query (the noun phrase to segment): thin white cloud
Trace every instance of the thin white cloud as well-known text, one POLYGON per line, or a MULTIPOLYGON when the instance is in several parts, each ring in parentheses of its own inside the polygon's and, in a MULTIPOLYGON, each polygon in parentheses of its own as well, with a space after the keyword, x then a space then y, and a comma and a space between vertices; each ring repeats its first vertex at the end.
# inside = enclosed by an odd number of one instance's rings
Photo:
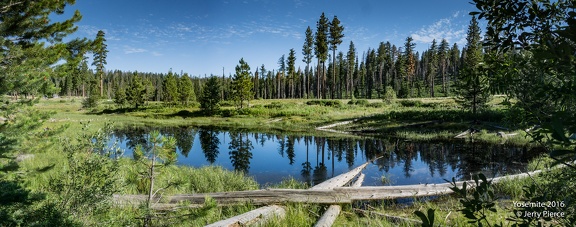
POLYGON ((151 54, 156 57, 159 57, 165 55, 163 54, 155 51, 154 50, 151 54))
POLYGON ((445 38, 450 44, 455 42, 461 45, 465 41, 466 31, 466 26, 457 22, 456 20, 460 13, 456 12, 449 18, 444 18, 437 21, 429 25, 422 28, 416 32, 411 34, 412 37, 415 42, 426 45, 430 44, 434 39, 438 42, 445 38))
POLYGON ((124 49, 124 53, 127 54, 140 53, 147 52, 147 50, 142 48, 136 48, 128 46, 125 46, 124 49))

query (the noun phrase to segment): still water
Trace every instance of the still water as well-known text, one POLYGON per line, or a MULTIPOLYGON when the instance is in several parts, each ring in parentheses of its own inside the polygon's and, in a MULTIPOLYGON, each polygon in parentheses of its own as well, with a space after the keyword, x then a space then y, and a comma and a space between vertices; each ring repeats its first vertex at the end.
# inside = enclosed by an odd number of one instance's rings
MULTIPOLYGON (((406 185, 424 183, 445 183, 444 179, 452 180, 452 176, 458 180, 469 179, 471 174, 482 172, 488 176, 498 176, 517 173, 526 169, 526 163, 538 153, 525 148, 501 145, 492 145, 460 141, 428 143, 406 141, 393 138, 335 138, 274 134, 245 131, 222 130, 207 128, 178 127, 174 128, 157 128, 163 135, 175 137, 177 142, 177 164, 198 167, 209 165, 218 165, 230 170, 242 171, 255 178, 262 187, 277 183, 286 178, 291 177, 314 185, 339 174, 343 173, 376 157, 383 157, 373 162, 363 171, 366 176, 363 186, 406 185)), ((125 155, 131 157, 133 149, 137 144, 146 142, 147 135, 153 129, 147 128, 127 128, 115 131, 113 139, 118 139, 121 148, 125 149, 125 155)))

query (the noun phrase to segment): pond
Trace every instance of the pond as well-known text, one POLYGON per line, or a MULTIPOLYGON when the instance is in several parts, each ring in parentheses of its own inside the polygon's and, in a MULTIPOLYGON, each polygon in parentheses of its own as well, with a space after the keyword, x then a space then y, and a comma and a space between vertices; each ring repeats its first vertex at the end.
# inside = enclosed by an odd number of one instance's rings
MULTIPOLYGON (((461 141, 439 142, 431 143, 406 141, 394 138, 333 138, 262 133, 258 132, 187 127, 176 127, 174 128, 157 128, 163 135, 174 136, 177 142, 177 164, 198 167, 209 165, 218 165, 230 170, 242 171, 253 177, 263 187, 278 183, 286 178, 291 177, 314 185, 339 174, 343 173, 376 157, 383 157, 372 162, 363 172, 366 176, 363 186, 402 185, 433 183, 445 183, 444 179, 451 180, 454 176, 457 180, 470 179, 471 174, 482 172, 488 177, 519 173, 526 170, 526 163, 538 154, 524 147, 476 143, 461 141)), ((125 156, 131 157, 133 149, 137 144, 146 142, 147 135, 153 129, 145 128, 127 128, 115 131, 113 139, 118 139, 121 147, 125 149, 125 156)))

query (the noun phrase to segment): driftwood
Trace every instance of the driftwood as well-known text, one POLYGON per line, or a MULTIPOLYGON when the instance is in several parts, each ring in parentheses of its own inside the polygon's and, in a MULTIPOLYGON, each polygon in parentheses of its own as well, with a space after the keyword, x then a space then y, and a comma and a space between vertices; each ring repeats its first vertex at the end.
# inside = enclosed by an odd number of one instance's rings
POLYGON ((465 138, 475 133, 480 131, 480 130, 473 128, 469 128, 469 129, 455 136, 454 138, 465 138))
MULTIPOLYGON (((256 210, 241 214, 228 219, 217 222, 209 226, 225 226, 246 225, 239 222, 251 223, 251 224, 264 222, 267 218, 273 217, 276 212, 281 209, 281 213, 284 214, 285 212, 283 208, 275 206, 267 206, 257 209, 256 215, 253 214, 256 210)), ((341 174, 337 176, 319 184, 311 188, 311 190, 326 189, 331 189, 335 187, 339 187, 343 186, 347 183, 362 171, 370 162, 366 162, 366 163, 346 173, 341 174)), ((244 199, 248 199, 253 202, 249 196, 244 198, 234 198, 229 201, 231 202, 236 201, 244 199)), ((340 209, 333 208, 330 212, 333 213, 328 215, 333 215, 334 212, 337 212, 335 216, 337 216, 340 211, 340 209)), ((179 199, 174 200, 174 197, 169 203, 171 204, 176 203, 179 199)), ((262 203, 262 205, 270 204, 275 202, 269 203, 262 203)), ((253 204, 259 204, 261 203, 255 202, 253 204)), ((284 215, 279 216, 283 217, 284 215)))
POLYGON ((273 205, 265 206, 231 218, 213 223, 206 226, 209 227, 232 226, 245 226, 257 223, 267 219, 275 216, 280 217, 285 217, 285 209, 279 206, 273 205))
POLYGON ((505 133, 501 131, 496 133, 496 134, 498 134, 496 135, 502 138, 506 138, 514 136, 518 134, 519 133, 505 133))
MULTIPOLYGON (((341 212, 341 206, 339 205, 330 205, 330 207, 328 208, 317 222, 315 226, 316 227, 328 227, 332 226, 340 212, 341 212)), ((356 180, 352 183, 351 187, 356 187, 354 188, 361 187, 365 177, 364 173, 360 173, 356 180)))
POLYGON ((422 223, 423 222, 418 220, 407 218, 390 215, 384 214, 377 212, 373 211, 369 211, 355 208, 353 210, 358 213, 360 213, 364 215, 376 216, 385 218, 386 219, 389 221, 397 223, 402 222, 417 224, 421 225, 422 223))
MULTIPOLYGON (((204 204, 205 198, 210 197, 216 201, 220 205, 233 205, 241 203, 250 203, 256 205, 261 205, 276 204, 288 202, 316 203, 321 204, 338 204, 349 203, 360 200, 378 200, 434 196, 448 194, 454 192, 449 188, 453 186, 449 183, 444 183, 440 184, 428 184, 396 186, 375 186, 355 188, 347 187, 336 187, 332 189, 270 189, 247 191, 208 193, 188 195, 178 195, 170 196, 165 199, 166 203, 158 204, 152 207, 160 207, 164 208, 177 207, 179 203, 187 201, 193 207, 204 204)), ((141 195, 129 195, 127 196, 115 196, 116 201, 121 203, 123 202, 132 203, 145 200, 145 196, 141 195)), ((502 180, 527 177, 541 172, 541 170, 531 172, 494 178, 490 179, 495 183, 502 180)), ((455 183, 460 188, 464 182, 470 184, 474 181, 460 181, 455 183)))

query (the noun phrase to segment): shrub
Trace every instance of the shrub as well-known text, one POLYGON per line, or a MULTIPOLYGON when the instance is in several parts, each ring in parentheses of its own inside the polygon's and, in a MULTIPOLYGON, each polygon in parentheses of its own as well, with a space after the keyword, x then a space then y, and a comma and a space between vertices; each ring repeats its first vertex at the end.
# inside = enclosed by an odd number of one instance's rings
POLYGON ((98 105, 98 97, 95 95, 91 95, 82 101, 82 108, 96 108, 98 105))
POLYGON ((401 100, 400 103, 402 106, 407 107, 419 107, 423 105, 423 102, 419 100, 401 100))
POLYGON ((368 100, 364 99, 358 99, 356 100, 351 100, 347 103, 350 105, 353 105, 366 106, 370 104, 368 100))
POLYGON ((378 108, 384 107, 386 104, 382 102, 373 102, 375 103, 370 103, 367 105, 366 105, 367 107, 378 108))
POLYGON ((282 103, 278 102, 272 102, 272 103, 264 105, 265 108, 271 109, 276 108, 281 108, 285 106, 282 103))
POLYGON ((342 107, 342 103, 338 100, 311 100, 306 102, 307 105, 318 105, 322 106, 337 107, 342 107))
POLYGON ((383 98, 384 103, 388 104, 392 104, 396 99, 396 94, 394 90, 391 86, 387 86, 385 90, 386 90, 384 95, 383 98))

